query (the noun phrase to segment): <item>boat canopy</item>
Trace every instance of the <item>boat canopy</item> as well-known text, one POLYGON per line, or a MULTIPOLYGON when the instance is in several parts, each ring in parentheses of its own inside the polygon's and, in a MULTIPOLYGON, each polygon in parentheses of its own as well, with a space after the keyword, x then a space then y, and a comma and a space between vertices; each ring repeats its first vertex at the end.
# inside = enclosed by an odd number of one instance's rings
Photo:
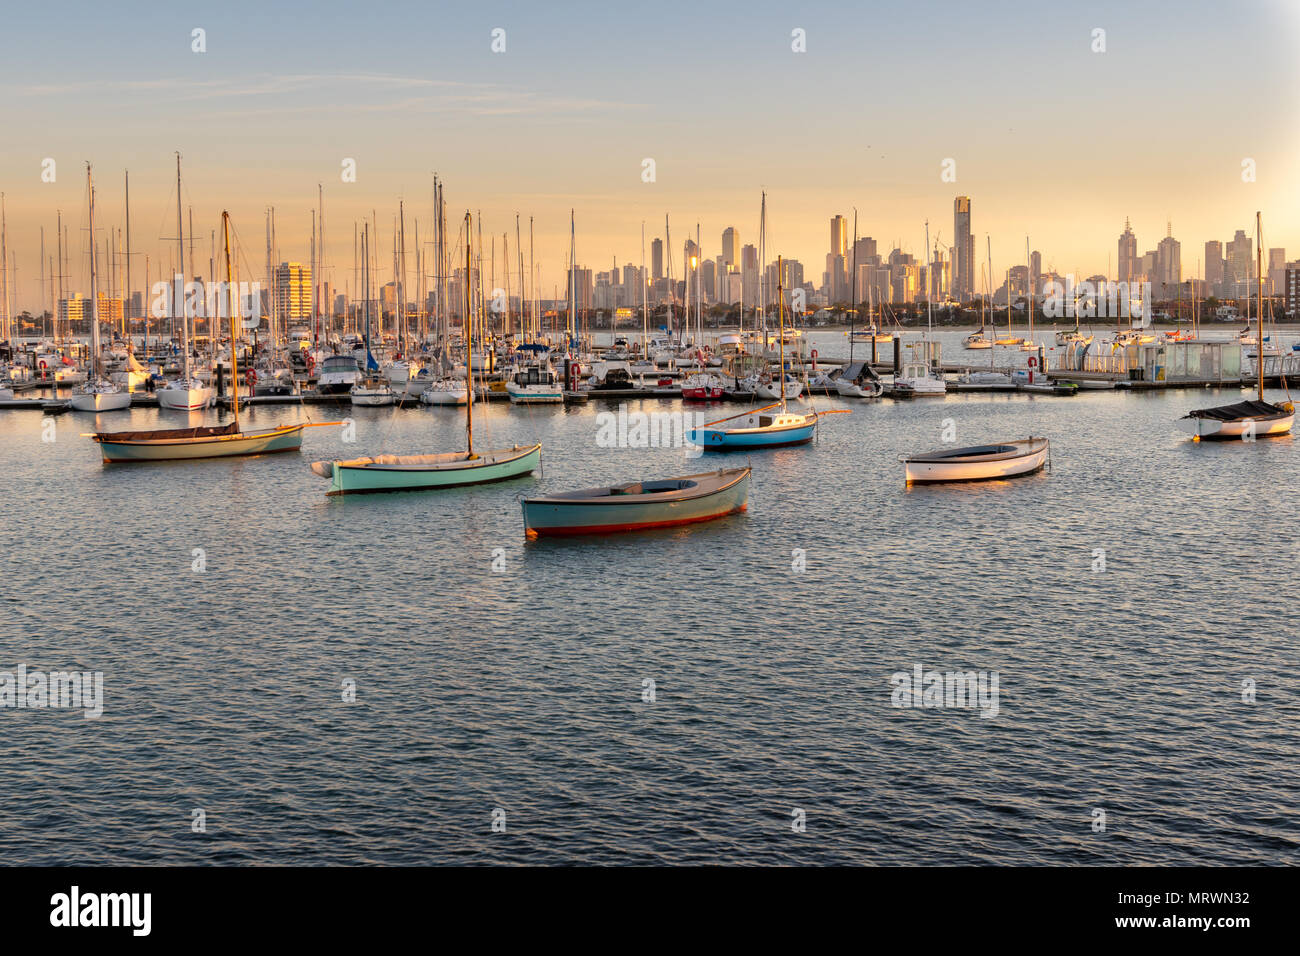
POLYGON ((233 421, 225 425, 213 426, 201 426, 189 428, 95 433, 95 437, 98 441, 121 442, 190 439, 217 437, 239 434, 239 425, 233 421))
POLYGON ((1284 413, 1284 409, 1270 403, 1254 400, 1248 400, 1229 405, 1191 411, 1187 417, 1192 418, 1211 419, 1226 422, 1249 418, 1257 418, 1273 416, 1284 413))

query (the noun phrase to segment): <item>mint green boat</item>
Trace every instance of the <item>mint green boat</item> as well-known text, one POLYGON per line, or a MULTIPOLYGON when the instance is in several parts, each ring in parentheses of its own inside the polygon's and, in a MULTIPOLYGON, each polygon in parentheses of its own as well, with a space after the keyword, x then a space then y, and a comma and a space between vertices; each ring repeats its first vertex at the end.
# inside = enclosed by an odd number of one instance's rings
POLYGON ((312 472, 332 481, 328 495, 356 493, 438 489, 502 481, 530 474, 540 463, 541 444, 476 453, 468 451, 425 455, 386 455, 342 461, 319 461, 311 464, 312 472))
MULTIPOLYGON (((541 443, 476 453, 473 446, 473 410, 476 390, 473 378, 473 322, 467 324, 465 363, 467 371, 466 432, 466 451, 417 455, 381 455, 376 457, 314 462, 311 466, 313 473, 332 482, 328 495, 369 492, 382 492, 437 489, 502 481, 530 474, 540 463, 541 443)), ((471 220, 468 211, 465 216, 466 254, 466 275, 471 274, 470 248, 471 220)), ((470 285, 466 283, 466 315, 471 314, 470 285)))

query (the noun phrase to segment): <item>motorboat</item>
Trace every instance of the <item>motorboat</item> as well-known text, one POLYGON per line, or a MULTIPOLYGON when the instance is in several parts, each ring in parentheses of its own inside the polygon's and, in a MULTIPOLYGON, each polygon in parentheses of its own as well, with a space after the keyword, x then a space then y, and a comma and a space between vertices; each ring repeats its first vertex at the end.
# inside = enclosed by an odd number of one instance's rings
POLYGON ((348 354, 340 354, 325 357, 320 363, 317 379, 317 393, 322 394, 347 394, 361 377, 360 367, 354 355, 348 354))

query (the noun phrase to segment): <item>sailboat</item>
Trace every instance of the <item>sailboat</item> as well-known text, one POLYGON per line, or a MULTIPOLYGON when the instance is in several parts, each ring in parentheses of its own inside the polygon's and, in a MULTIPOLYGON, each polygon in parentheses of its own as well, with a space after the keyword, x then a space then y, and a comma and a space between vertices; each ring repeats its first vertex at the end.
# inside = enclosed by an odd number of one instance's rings
MULTIPOLYGON (((175 284, 173 291, 173 316, 182 316, 182 342, 184 353, 184 366, 182 378, 168 383, 156 392, 158 403, 161 408, 192 411, 205 409, 211 405, 215 394, 214 389, 197 379, 191 370, 190 310, 185 307, 184 280, 184 235, 182 221, 181 182, 181 156, 177 151, 177 220, 178 264, 174 278, 175 284)), ((237 381, 232 380, 232 387, 237 388, 237 381)))
MULTIPOLYGON (((298 450, 301 446, 303 428, 312 427, 305 423, 276 426, 268 429, 246 431, 241 427, 239 396, 237 388, 232 392, 234 420, 228 425, 116 432, 98 432, 87 435, 99 443, 104 463, 179 460, 254 455, 298 450)), ((227 288, 231 325, 231 382, 238 382, 238 318, 240 311, 236 301, 236 287, 232 277, 228 212, 222 213, 227 288)), ((317 425, 343 424, 332 422, 317 425)))
POLYGON ((100 350, 100 331, 98 290, 94 235, 94 190, 90 164, 87 162, 87 179, 89 194, 90 252, 90 265, 91 287, 90 303, 92 338, 91 371, 85 383, 74 389, 70 399, 70 406, 76 411, 97 412, 127 409, 131 402, 131 395, 103 377, 100 350))
MULTIPOLYGON (((776 447, 808 443, 814 436, 819 419, 823 415, 850 412, 846 409, 823 412, 790 412, 783 394, 780 401, 751 411, 712 422, 688 432, 688 441, 707 450, 752 449, 762 447, 776 447)), ((784 300, 782 259, 778 257, 777 268, 780 334, 780 366, 784 378, 784 300)))
MULTIPOLYGON (((1273 403, 1264 401, 1264 356, 1257 354, 1257 399, 1211 408, 1195 410, 1179 420, 1180 427, 1193 435, 1193 440, 1238 438, 1245 440, 1259 437, 1285 435, 1291 431, 1294 420, 1294 404, 1290 401, 1273 403)), ((1260 214, 1257 210, 1257 342, 1264 342, 1262 288, 1262 230, 1260 214)))
MULTIPOLYGON (((364 266, 363 272, 366 295, 365 303, 364 378, 356 381, 349 390, 351 404, 355 406, 371 407, 393 405, 397 400, 397 394, 388 381, 378 375, 379 367, 373 355, 371 346, 370 295, 370 261, 369 224, 367 224, 362 239, 364 266)), ((382 337, 382 312, 381 314, 381 339, 382 337)))
MULTIPOLYGON (((964 341, 964 348, 968 350, 989 350, 993 348, 994 343, 991 329, 986 331, 986 308, 991 302, 991 295, 981 299, 980 310, 980 318, 981 322, 979 330, 971 333, 964 341)), ((986 275, 990 286, 991 284, 991 275, 986 275)))
MULTIPOLYGON (((529 474, 540 465, 541 443, 476 453, 473 446, 473 329, 470 283, 465 281, 465 337, 467 386, 466 417, 466 451, 421 455, 383 455, 377 457, 315 462, 310 466, 315 474, 332 482, 328 495, 353 493, 444 488, 501 481, 529 474)), ((465 216, 466 238, 466 276, 471 275, 471 219, 468 211, 465 216)))

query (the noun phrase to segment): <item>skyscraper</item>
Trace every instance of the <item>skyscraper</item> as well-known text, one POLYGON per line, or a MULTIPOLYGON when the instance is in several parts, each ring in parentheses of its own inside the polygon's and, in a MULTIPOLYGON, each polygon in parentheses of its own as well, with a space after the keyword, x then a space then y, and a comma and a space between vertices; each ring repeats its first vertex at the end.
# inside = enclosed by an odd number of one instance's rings
POLYGON ((1171 224, 1167 224, 1167 236, 1157 245, 1156 283, 1167 293, 1171 291, 1181 283, 1180 243, 1171 236, 1171 224))
POLYGON ((738 230, 733 227, 729 227, 722 232, 722 258, 725 266, 739 266, 740 237, 738 230))
POLYGON ((1282 295, 1285 278, 1286 261, 1284 248, 1273 247, 1268 250, 1268 269, 1265 288, 1266 293, 1270 295, 1282 295))
POLYGON ((652 239, 651 250, 651 276, 652 280, 658 280, 664 277, 663 244, 663 240, 658 238, 652 239))
POLYGON ((1223 243, 1219 241, 1206 241, 1204 248, 1204 278, 1208 295, 1221 295, 1224 272, 1223 243))
POLYGON ((1125 228, 1119 239, 1118 246, 1118 282, 1132 283, 1135 279, 1138 266, 1136 237, 1131 229, 1129 221, 1126 217, 1125 228))
POLYGON ((275 280, 278 302, 278 313, 283 321, 310 320, 312 301, 312 276, 310 267, 296 262, 283 262, 277 267, 275 280))
POLYGON ((830 255, 846 256, 848 249, 848 221, 843 215, 837 215, 831 219, 831 236, 830 255))
POLYGON ((1227 255, 1227 273, 1225 277, 1225 295, 1237 297, 1247 294, 1252 272, 1253 243, 1243 230, 1237 230, 1233 240, 1229 243, 1227 255))
POLYGON ((952 286, 955 298, 962 301, 972 298, 975 287, 975 279, 973 267, 974 257, 974 242, 971 230, 971 201, 969 197, 959 196, 954 201, 954 229, 956 258, 954 263, 953 282, 952 286))

